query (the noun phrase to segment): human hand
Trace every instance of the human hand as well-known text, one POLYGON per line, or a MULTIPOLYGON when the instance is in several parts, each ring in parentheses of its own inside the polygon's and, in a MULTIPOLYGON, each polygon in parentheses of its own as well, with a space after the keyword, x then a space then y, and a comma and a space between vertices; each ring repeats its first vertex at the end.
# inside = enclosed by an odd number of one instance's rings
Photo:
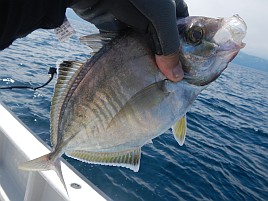
POLYGON ((181 63, 179 59, 179 54, 177 53, 169 55, 166 56, 164 55, 155 55, 155 57, 156 63, 161 72, 170 80, 176 82, 177 82, 183 79, 184 74, 181 63))
POLYGON ((179 46, 179 34, 177 28, 176 19, 182 17, 188 16, 188 9, 183 0, 137 0, 101 0, 103 1, 75 0, 78 2, 72 6, 72 7, 77 14, 82 18, 94 24, 101 32, 121 32, 130 28, 143 33, 151 35, 153 42, 152 50, 154 51, 156 63, 162 73, 169 79, 173 81, 180 81, 183 77, 183 72, 179 58, 178 52, 179 46))

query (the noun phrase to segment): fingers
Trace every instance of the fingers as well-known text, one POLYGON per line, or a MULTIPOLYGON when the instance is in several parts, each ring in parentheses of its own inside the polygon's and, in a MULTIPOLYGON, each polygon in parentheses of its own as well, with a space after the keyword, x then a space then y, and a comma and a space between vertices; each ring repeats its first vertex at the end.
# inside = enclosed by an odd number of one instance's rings
POLYGON ((163 55, 155 55, 155 57, 156 63, 161 72, 170 80, 176 82, 177 82, 183 79, 184 74, 181 63, 179 59, 179 53, 175 53, 175 54, 165 56, 163 55))
POLYGON ((184 0, 175 0, 176 6, 176 17, 179 18, 185 17, 189 16, 188 7, 184 0))
POLYGON ((160 44, 160 50, 156 49, 157 54, 162 53, 160 54, 167 55, 172 54, 178 50, 179 44, 179 40, 178 36, 179 34, 177 29, 176 18, 176 10, 174 0, 145 0, 147 1, 141 0, 128 0, 149 20, 149 21, 153 28, 154 29, 148 30, 152 33, 149 33, 157 36, 157 39, 153 38, 155 42, 160 44), (156 32, 156 34, 153 33, 156 32))

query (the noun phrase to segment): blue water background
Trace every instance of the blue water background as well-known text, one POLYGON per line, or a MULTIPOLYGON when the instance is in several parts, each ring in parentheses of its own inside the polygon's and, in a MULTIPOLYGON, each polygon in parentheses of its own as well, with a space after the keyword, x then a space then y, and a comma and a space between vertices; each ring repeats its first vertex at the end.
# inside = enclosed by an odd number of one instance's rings
MULTIPOLYGON (((142 148, 142 154, 140 172, 134 173, 128 169, 87 164, 65 157, 66 159, 92 182, 113 199, 122 201, 141 200, 255 200, 268 200, 268 76, 266 72, 231 63, 228 68, 217 81, 213 83, 198 97, 188 115, 188 127, 186 140, 184 145, 180 147, 173 137, 170 130, 142 148)), ((10 48, 0 52, 0 86, 6 86, 24 84, 40 85, 46 82, 48 78, 47 73, 49 66, 53 67, 62 60, 78 60, 82 61, 89 57, 90 49, 78 43, 78 37, 97 31, 91 25, 76 21, 73 25, 77 32, 76 36, 72 37, 69 42, 59 43, 56 38, 53 31, 38 30, 27 37, 16 41, 10 48)), ((36 91, 24 90, 0 90, 0 98, 31 130, 49 144, 49 118, 50 102, 55 80, 46 87, 36 91)))

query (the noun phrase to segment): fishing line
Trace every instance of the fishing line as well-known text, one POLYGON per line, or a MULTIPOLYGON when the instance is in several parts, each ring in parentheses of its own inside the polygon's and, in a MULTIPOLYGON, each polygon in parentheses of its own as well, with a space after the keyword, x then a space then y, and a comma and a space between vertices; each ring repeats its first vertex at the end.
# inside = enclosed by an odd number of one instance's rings
POLYGON ((54 76, 54 74, 58 73, 57 72, 57 69, 54 67, 50 67, 48 73, 49 75, 50 73, 50 77, 49 79, 46 83, 42 85, 37 87, 29 86, 22 85, 16 86, 10 86, 4 87, 0 87, 0 89, 29 89, 36 90, 46 86, 47 85, 51 82, 54 76))
MULTIPOLYGON (((79 41, 79 39, 75 33, 76 33, 74 29, 71 26, 69 22, 65 20, 65 24, 63 24, 61 28, 55 31, 58 38, 61 43, 51 43, 51 44, 55 49, 59 49, 59 46, 65 49, 72 49, 73 44, 70 41, 70 37, 72 36, 77 40, 75 41, 79 41)), ((44 84, 40 86, 34 87, 30 85, 29 86, 25 85, 11 86, 0 87, 0 91, 2 89, 29 89, 36 90, 44 87, 49 84, 52 80, 55 74, 57 74, 57 68, 53 67, 50 67, 49 70, 48 74, 50 74, 50 77, 48 81, 44 84)), ((73 54, 73 52, 68 52, 64 51, 61 55, 62 58, 67 58, 65 59, 61 59, 57 61, 57 66, 65 60, 70 60, 70 58, 73 54)))

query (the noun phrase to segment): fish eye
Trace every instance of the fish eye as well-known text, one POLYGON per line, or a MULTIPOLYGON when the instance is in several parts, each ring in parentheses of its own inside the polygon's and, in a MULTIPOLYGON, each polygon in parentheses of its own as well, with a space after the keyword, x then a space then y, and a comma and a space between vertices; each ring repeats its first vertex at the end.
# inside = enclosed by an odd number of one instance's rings
POLYGON ((200 44, 198 43, 202 40, 204 33, 204 32, 202 28, 203 27, 196 26, 194 26, 190 28, 189 29, 187 32, 186 37, 188 42, 194 44, 200 44))

